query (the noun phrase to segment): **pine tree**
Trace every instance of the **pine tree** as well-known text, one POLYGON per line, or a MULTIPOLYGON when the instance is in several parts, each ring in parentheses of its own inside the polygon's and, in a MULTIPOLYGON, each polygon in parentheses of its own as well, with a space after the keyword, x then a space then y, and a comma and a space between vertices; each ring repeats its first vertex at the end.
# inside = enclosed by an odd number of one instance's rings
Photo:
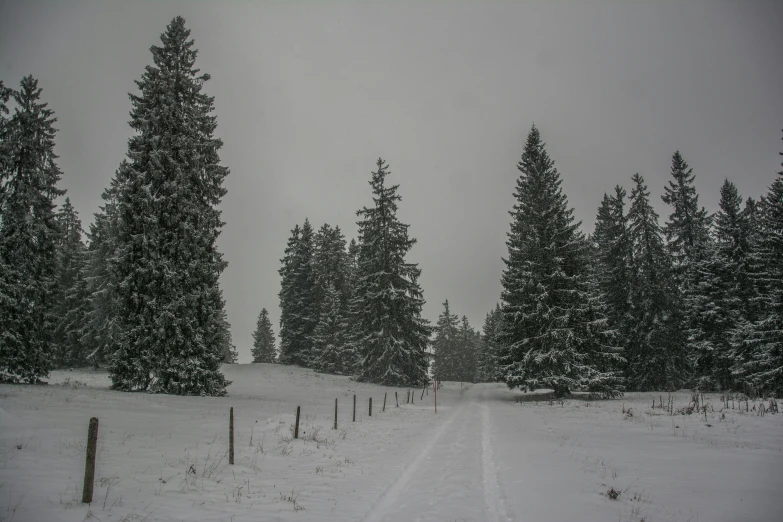
POLYGON ((310 221, 306 219, 302 228, 296 227, 292 232, 280 272, 282 279, 280 297, 281 316, 280 323, 280 363, 310 367, 312 363, 312 334, 318 322, 320 314, 316 298, 315 275, 313 271, 314 242, 313 231, 310 221))
POLYGON ((649 193, 642 177, 637 172, 632 179, 635 185, 630 197, 631 205, 628 217, 628 231, 633 250, 633 265, 631 303, 632 324, 627 355, 628 364, 626 377, 628 388, 641 391, 668 389, 676 389, 686 380, 686 362, 682 347, 685 341, 680 320, 680 306, 677 289, 656 213, 649 202, 649 193))
POLYGON ((628 230, 628 220, 625 214, 625 203, 626 191, 618 185, 612 197, 605 194, 598 212, 593 239, 597 246, 595 274, 597 285, 606 306, 608 323, 614 334, 616 344, 627 349, 629 330, 629 317, 628 312, 630 303, 632 250, 628 230))
POLYGON ((503 288, 503 352, 499 359, 508 386, 532 390, 543 388, 552 388, 557 396, 563 396, 578 388, 588 388, 595 393, 613 395, 619 392, 617 377, 611 372, 598 371, 601 358, 614 357, 616 350, 603 344, 600 324, 592 315, 593 298, 590 294, 587 243, 580 233, 561 187, 560 175, 546 151, 537 128, 532 126, 518 168, 520 172, 515 191, 516 203, 511 213, 512 221, 507 243, 509 253, 501 281, 503 288))
POLYGON ((175 17, 161 36, 162 45, 151 47, 154 65, 148 65, 137 85, 141 94, 130 95, 132 106, 130 125, 135 132, 128 143, 128 160, 123 166, 121 190, 117 200, 118 223, 116 254, 109 264, 115 276, 118 332, 110 369, 113 388, 121 390, 140 390, 187 395, 223 395, 228 383, 218 369, 225 356, 227 334, 223 300, 218 279, 227 264, 215 245, 223 224, 218 206, 226 191, 222 184, 229 170, 220 164, 219 151, 223 142, 213 136, 217 125, 213 98, 201 92, 210 77, 195 67, 197 53, 183 18, 175 17))
POLYGON ((85 362, 85 354, 83 353, 79 330, 87 315, 87 296, 84 290, 83 269, 86 248, 82 240, 81 222, 75 209, 67 197, 55 218, 61 231, 57 246, 58 259, 57 263, 55 300, 53 306, 56 323, 53 337, 55 362, 59 366, 82 366, 85 362))
POLYGON ((483 327, 477 363, 478 382, 504 382, 504 376, 501 374, 498 362, 498 358, 501 353, 499 342, 499 337, 502 332, 502 312, 499 302, 494 309, 487 313, 483 327))
POLYGON ((57 188, 61 173, 56 163, 54 113, 39 99, 42 91, 34 77, 28 76, 22 79, 19 91, 9 91, 0 84, 0 134, 2 149, 0 156, 0 278, 0 380, 18 382, 37 382, 47 375, 53 366, 52 339, 54 327, 53 307, 56 287, 57 245, 60 235, 54 212, 54 200, 65 192, 57 188), (16 102, 13 117, 6 119, 7 101, 12 98, 16 102))
POLYGON ((477 370, 477 352, 476 333, 470 325, 467 317, 463 315, 458 334, 458 358, 459 368, 458 366, 459 381, 464 382, 476 382, 477 370))
MULTIPOLYGON (((218 338, 217 342, 221 349, 220 352, 222 354, 221 361, 222 363, 231 364, 236 364, 238 360, 238 355, 236 347, 233 343, 232 336, 228 319, 227 313, 224 308, 220 320, 221 326, 218 331, 218 338)), ((222 300, 222 290, 221 292, 221 302, 222 300)))
POLYGON ((81 275, 85 288, 81 290, 87 294, 89 303, 88 313, 79 331, 80 340, 83 346, 86 360, 96 367, 108 361, 113 353, 118 335, 119 322, 115 275, 110 268, 110 261, 117 255, 117 244, 119 217, 117 210, 117 200, 123 180, 121 176, 127 169, 125 160, 102 194, 103 204, 95 215, 88 233, 89 242, 81 275))
POLYGON ((253 347, 252 351, 253 363, 272 363, 276 362, 277 352, 275 344, 275 339, 270 320, 266 308, 263 308, 259 315, 257 322, 256 329, 253 335, 253 347))
POLYGON ((406 262, 405 257, 417 240, 408 237, 408 225, 401 223, 397 217, 397 202, 402 199, 397 193, 398 185, 386 186, 386 178, 390 173, 384 161, 379 158, 370 183, 373 193, 374 206, 359 210, 359 247, 357 284, 355 295, 357 301, 355 311, 361 323, 361 366, 358 378, 363 381, 392 386, 419 386, 427 382, 428 357, 426 353, 431 328, 421 314, 424 299, 418 281, 421 271, 416 264, 406 262))
POLYGON ((710 218, 704 208, 699 206, 698 196, 694 183, 695 178, 690 167, 677 150, 672 157, 671 175, 674 179, 670 181, 661 199, 674 208, 664 228, 664 232, 668 243, 667 246, 672 258, 674 272, 680 285, 684 287, 690 265, 697 261, 702 250, 709 241, 708 233, 710 222, 710 218))
POLYGON ((443 302, 444 309, 440 316, 434 329, 435 337, 432 346, 434 354, 434 361, 432 369, 434 378, 440 381, 455 381, 459 380, 458 366, 459 362, 458 357, 458 335, 459 321, 458 316, 450 313, 449 304, 448 299, 443 302))
POLYGON ((322 310, 319 322, 313 333, 313 342, 314 352, 318 358, 314 362, 314 369, 319 372, 337 374, 348 374, 354 370, 355 356, 352 346, 345 337, 348 330, 348 324, 342 312, 343 307, 340 294, 331 282, 327 288, 322 303, 322 310))
POLYGON ((759 319, 755 321, 748 321, 738 327, 733 341, 742 358, 738 360, 735 374, 740 384, 747 391, 763 394, 783 395, 783 264, 781 260, 783 256, 783 171, 780 171, 762 201, 756 259, 758 266, 755 276, 760 282, 760 291, 759 300, 762 305, 759 319))

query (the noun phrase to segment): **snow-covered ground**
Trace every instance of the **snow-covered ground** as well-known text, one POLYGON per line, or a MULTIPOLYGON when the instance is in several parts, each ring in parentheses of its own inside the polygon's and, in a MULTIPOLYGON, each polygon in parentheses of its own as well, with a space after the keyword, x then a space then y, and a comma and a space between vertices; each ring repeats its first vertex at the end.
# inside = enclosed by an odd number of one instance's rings
MULTIPOLYGON (((105 373, 88 371, 54 372, 48 386, 0 386, 0 521, 152 521, 156 520, 229 521, 255 520, 478 521, 780 521, 783 506, 783 415, 759 416, 738 406, 723 411, 718 394, 705 395, 709 413, 671 416, 657 406, 660 394, 630 394, 619 400, 550 402, 544 395, 512 392, 499 385, 447 383, 438 393, 438 415, 433 413, 433 393, 416 392, 414 404, 404 404, 405 390, 356 383, 347 378, 318 374, 308 370, 274 365, 230 365, 223 368, 232 383, 225 398, 195 398, 113 392, 105 373), (94 500, 90 506, 80 504, 87 428, 91 415, 100 419, 94 500), (227 464, 229 407, 235 411, 235 466, 227 464), (299 440, 291 439, 296 406, 303 407, 299 440), (332 429, 335 397, 339 400, 338 430, 332 429), (353 394, 358 400, 356 423, 351 421, 353 394), (368 416, 368 398, 373 397, 373 417, 368 416), (612 488, 621 494, 614 500, 606 494, 612 488), (400 395, 400 408, 395 407, 394 391, 400 395), (386 412, 380 411, 387 392, 386 412)), ((675 408, 686 406, 691 396, 686 391, 675 395, 675 408)))

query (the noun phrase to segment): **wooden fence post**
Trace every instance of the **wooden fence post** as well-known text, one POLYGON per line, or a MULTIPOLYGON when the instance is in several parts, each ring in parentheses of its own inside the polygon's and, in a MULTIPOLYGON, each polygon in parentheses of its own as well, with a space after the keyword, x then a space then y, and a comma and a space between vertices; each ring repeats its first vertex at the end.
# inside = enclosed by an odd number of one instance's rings
POLYGON ((333 429, 337 430, 337 426, 338 406, 338 400, 336 397, 335 402, 335 410, 334 423, 334 427, 333 429))
POLYGON ((434 383, 434 399, 435 413, 437 413, 437 394, 438 382, 437 379, 434 383))
POLYGON ((415 399, 415 393, 412 389, 411 391, 411 404, 413 404, 415 399))
POLYGON ((87 447, 86 452, 86 462, 84 480, 82 502, 88 504, 92 502, 94 482, 95 466, 97 444, 98 422, 98 418, 92 417, 89 422, 87 447))
POLYGON ((233 406, 230 409, 230 414, 229 437, 229 464, 232 465, 234 464, 234 421, 233 406))
POLYGON ((399 407, 398 393, 399 392, 395 391, 395 395, 396 407, 399 407))
POLYGON ((356 396, 354 393, 353 400, 353 422, 355 422, 356 418, 356 396))
POLYGON ((385 412, 386 401, 387 393, 388 392, 385 392, 384 397, 383 408, 383 412, 385 412))
POLYGON ((370 396, 369 401, 369 415, 371 418, 372 414, 372 399, 370 396))
POLYGON ((296 418, 294 434, 294 438, 297 439, 299 434, 299 430, 300 412, 300 406, 297 406, 296 418))
POLYGON ((424 395, 427 385, 426 387, 426 383, 425 386, 423 388, 422 393, 420 399, 421 400, 423 400, 424 395))

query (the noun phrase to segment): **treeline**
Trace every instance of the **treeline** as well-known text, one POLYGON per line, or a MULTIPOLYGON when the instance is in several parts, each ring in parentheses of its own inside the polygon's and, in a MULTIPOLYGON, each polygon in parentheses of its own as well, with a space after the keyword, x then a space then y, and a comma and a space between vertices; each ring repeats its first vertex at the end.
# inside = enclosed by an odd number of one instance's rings
POLYGON ((421 312, 424 301, 418 281, 420 270, 417 265, 406 261, 405 257, 416 241, 408 236, 408 226, 397 219, 398 185, 389 185, 387 181, 390 171, 382 158, 378 160, 370 181, 373 204, 358 211, 358 238, 347 245, 340 228, 325 224, 315 233, 308 219, 293 228, 281 262, 280 321, 280 343, 279 362, 307 367, 323 372, 356 376, 359 380, 395 386, 417 386, 426 383, 429 360, 427 350, 431 329, 421 312))
POLYGON ((54 114, 40 98, 41 91, 35 78, 25 77, 16 91, 0 84, 0 328, 0 378, 5 381, 37 382, 55 367, 108 364, 114 389, 196 395, 223 395, 228 384, 218 366, 236 359, 218 279, 226 264, 215 245, 223 224, 218 206, 226 191, 222 185, 229 169, 221 165, 218 153, 223 143, 213 135, 217 126, 212 99, 201 91, 209 77, 195 66, 197 52, 183 18, 176 17, 161 36, 161 45, 151 47, 153 61, 137 81, 138 93, 130 94, 132 131, 127 154, 102 196, 104 201, 85 238, 78 215, 68 199, 57 212, 55 200, 66 192, 57 186, 62 174, 56 164, 54 114))
POLYGON ((758 201, 750 198, 744 201, 730 180, 723 183, 718 213, 710 215, 699 202, 692 170, 678 151, 673 155, 669 182, 661 199, 671 207, 671 214, 661 227, 645 181, 638 173, 631 177, 631 196, 619 185, 601 201, 592 237, 581 232, 561 186, 561 178, 545 148, 537 128, 531 128, 520 163, 503 277, 501 303, 488 315, 478 356, 481 379, 495 380, 528 390, 551 387, 559 396, 580 389, 601 396, 616 396, 624 390, 671 390, 690 386, 704 391, 736 390, 751 394, 783 394, 783 171, 758 201))

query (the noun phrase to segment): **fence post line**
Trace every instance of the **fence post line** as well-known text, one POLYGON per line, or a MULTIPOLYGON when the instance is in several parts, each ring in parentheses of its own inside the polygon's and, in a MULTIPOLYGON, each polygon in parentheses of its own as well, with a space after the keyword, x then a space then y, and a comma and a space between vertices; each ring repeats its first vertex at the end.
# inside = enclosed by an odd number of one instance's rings
POLYGON ((298 437, 299 431, 300 411, 300 406, 297 406, 296 419, 295 425, 294 438, 297 439, 298 437))
POLYGON ((334 423, 334 427, 333 429, 337 430, 337 426, 338 406, 338 400, 339 399, 335 398, 335 410, 334 423))
POLYGON ((93 495, 95 467, 98 426, 99 422, 97 417, 92 417, 89 422, 88 435, 88 439, 86 451, 86 460, 84 480, 83 490, 82 503, 91 503, 93 495))
POLYGON ((230 408, 229 443, 229 464, 232 465, 234 464, 234 419, 233 406, 230 408))

